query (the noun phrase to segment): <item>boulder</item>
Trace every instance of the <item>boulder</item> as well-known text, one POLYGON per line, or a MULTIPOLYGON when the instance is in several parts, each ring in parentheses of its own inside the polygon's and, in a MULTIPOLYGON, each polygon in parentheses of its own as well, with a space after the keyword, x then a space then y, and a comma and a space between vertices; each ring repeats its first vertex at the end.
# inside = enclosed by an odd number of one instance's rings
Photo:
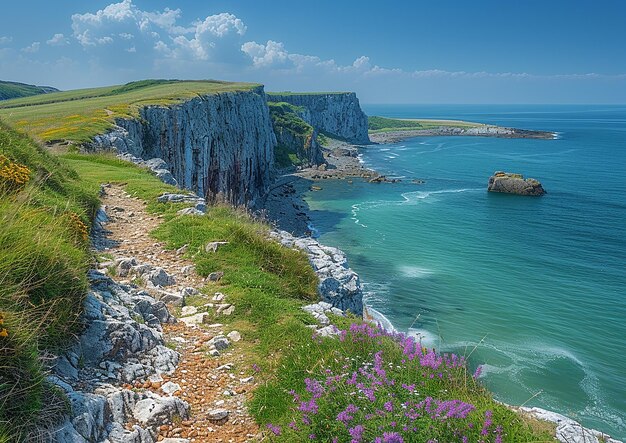
POLYGON ((488 192, 494 192, 505 193, 528 196, 540 196, 545 194, 546 192, 539 181, 533 178, 524 179, 523 174, 511 173, 506 173, 501 171, 497 171, 489 178, 488 185, 488 192))

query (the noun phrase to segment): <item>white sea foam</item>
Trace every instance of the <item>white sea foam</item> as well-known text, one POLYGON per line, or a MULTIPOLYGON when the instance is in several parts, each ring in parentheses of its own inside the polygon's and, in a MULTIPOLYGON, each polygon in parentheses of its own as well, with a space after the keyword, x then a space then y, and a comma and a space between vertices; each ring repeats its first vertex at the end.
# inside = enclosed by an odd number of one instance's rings
POLYGON ((434 195, 447 194, 451 194, 467 192, 473 192, 482 191, 485 189, 479 188, 464 188, 460 189, 449 189, 434 191, 414 191, 401 194, 405 200, 403 203, 407 204, 416 203, 429 197, 434 195))
POLYGON ((414 337, 421 342, 422 346, 429 348, 436 347, 439 342, 439 337, 435 334, 427 330, 423 329, 413 328, 409 328, 406 335, 414 337))
POLYGON ((385 330, 392 332, 396 331, 396 330, 391 322, 385 315, 373 308, 368 306, 367 311, 368 313, 376 323, 381 325, 385 330))
POLYGON ((427 278, 434 274, 432 270, 425 268, 417 266, 409 265, 403 265, 399 267, 399 270, 404 277, 413 278, 427 278))

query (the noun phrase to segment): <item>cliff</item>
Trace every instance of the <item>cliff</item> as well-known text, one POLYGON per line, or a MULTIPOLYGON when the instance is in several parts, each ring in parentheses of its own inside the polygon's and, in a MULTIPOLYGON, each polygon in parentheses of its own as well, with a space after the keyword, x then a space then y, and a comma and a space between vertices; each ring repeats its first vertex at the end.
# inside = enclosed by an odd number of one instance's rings
POLYGON ((297 107, 288 103, 282 102, 269 102, 270 115, 272 120, 273 128, 277 139, 276 154, 276 160, 279 167, 284 167, 293 164, 303 164, 306 166, 319 165, 325 162, 318 139, 318 131, 300 117, 300 114, 305 111, 305 108, 297 107))
POLYGON ((299 115, 303 120, 319 131, 352 143, 363 144, 371 143, 368 136, 368 122, 367 117, 360 107, 359 101, 355 93, 269 93, 267 97, 269 102, 285 102, 301 108, 299 115))
POLYGON ((144 159, 159 158, 163 159, 180 187, 190 189, 203 196, 210 202, 225 202, 236 205, 248 204, 253 206, 258 198, 266 193, 271 180, 271 166, 274 161, 274 147, 276 143, 263 88, 259 86, 248 91, 226 92, 198 97, 173 106, 147 106, 139 109, 140 119, 117 119, 117 127, 106 134, 95 137, 90 147, 100 149, 115 149, 144 159))
POLYGON ((506 193, 530 196, 540 196, 546 193, 541 184, 538 180, 531 178, 524 179, 521 174, 507 173, 500 171, 496 171, 493 176, 490 177, 488 183, 488 191, 493 192, 506 193))

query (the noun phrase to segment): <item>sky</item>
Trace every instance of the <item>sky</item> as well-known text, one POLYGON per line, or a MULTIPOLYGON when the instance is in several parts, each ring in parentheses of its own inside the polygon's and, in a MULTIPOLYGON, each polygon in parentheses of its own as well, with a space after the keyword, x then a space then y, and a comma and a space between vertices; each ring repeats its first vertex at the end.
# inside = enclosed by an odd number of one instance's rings
POLYGON ((370 0, 318 0, 311 2, 289 0, 104 0, 6 1, 0 19, 0 79, 71 89, 109 85, 149 78, 215 79, 264 83, 268 91, 355 91, 363 103, 505 103, 591 103, 595 104, 626 103, 626 1, 620 0, 473 0, 408 0, 379 2, 370 0))

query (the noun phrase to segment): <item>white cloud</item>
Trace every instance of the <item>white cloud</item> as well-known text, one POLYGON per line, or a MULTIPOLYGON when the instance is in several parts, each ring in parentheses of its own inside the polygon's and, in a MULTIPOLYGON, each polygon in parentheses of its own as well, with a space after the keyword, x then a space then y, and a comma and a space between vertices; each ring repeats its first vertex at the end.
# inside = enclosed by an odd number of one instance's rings
POLYGON ((46 41, 46 44, 53 46, 61 46, 69 44, 69 40, 65 37, 63 33, 55 33, 53 37, 46 41))
POLYGON ((0 38, 0 45, 3 45, 11 43, 13 39, 12 37, 2 36, 0 38))
POLYGON ((32 44, 28 46, 23 48, 22 51, 28 53, 35 53, 39 51, 41 43, 39 42, 33 42, 32 44))
POLYGON ((257 67, 269 67, 284 66, 289 59, 289 54, 285 49, 283 43, 268 40, 265 45, 250 41, 245 43, 241 46, 241 50, 251 58, 254 66, 257 67))
POLYGON ((225 46, 233 51, 236 51, 236 44, 231 43, 238 41, 239 37, 245 34, 247 28, 243 22, 233 14, 225 13, 209 16, 202 21, 196 22, 193 28, 193 37, 189 38, 183 35, 170 36, 173 44, 169 45, 161 40, 157 46, 166 56, 174 58, 190 58, 196 60, 210 60, 218 47, 218 45, 225 46))
POLYGON ((74 37, 85 47, 89 47, 109 43, 117 37, 127 40, 138 32, 148 34, 156 29, 163 30, 169 33, 176 34, 187 31, 175 24, 181 14, 180 8, 174 10, 167 8, 163 11, 150 12, 141 10, 129 0, 124 0, 119 3, 113 3, 94 13, 72 14, 72 28, 74 37))

